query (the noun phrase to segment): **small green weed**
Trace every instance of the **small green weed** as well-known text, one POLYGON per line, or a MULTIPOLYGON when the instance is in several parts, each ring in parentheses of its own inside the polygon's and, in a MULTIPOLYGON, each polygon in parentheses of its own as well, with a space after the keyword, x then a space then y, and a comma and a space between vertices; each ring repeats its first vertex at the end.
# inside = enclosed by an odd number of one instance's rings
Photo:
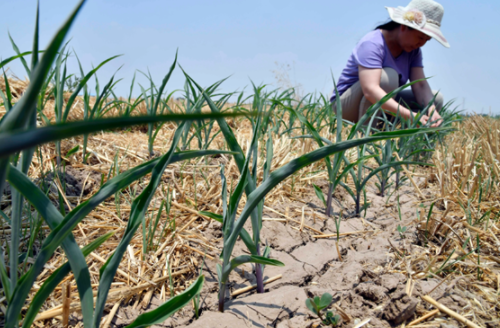
POLYGON ((321 297, 317 296, 313 298, 308 298, 305 303, 309 310, 311 311, 319 317, 324 325, 327 325, 333 327, 337 326, 340 320, 340 315, 335 315, 330 311, 326 311, 326 316, 320 312, 326 309, 331 304, 333 297, 328 293, 324 293, 321 297))

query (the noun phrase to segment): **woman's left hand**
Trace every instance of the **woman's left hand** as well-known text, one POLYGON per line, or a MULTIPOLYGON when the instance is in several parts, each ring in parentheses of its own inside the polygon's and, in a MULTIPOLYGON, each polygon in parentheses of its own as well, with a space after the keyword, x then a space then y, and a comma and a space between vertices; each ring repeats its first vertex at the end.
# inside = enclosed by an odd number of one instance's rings
POLYGON ((431 108, 429 110, 430 122, 432 122, 431 127, 437 127, 441 125, 443 121, 442 117, 440 116, 435 107, 436 106, 431 106, 431 108))

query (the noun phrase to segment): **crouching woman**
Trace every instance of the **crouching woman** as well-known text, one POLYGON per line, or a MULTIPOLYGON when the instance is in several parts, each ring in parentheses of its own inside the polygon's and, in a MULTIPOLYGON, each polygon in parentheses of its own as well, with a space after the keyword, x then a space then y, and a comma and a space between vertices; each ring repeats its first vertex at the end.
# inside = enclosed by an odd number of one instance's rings
MULTIPOLYGON (((433 0, 412 0, 407 7, 387 8, 391 20, 365 35, 355 47, 337 83, 337 87, 340 97, 343 119, 356 123, 366 113, 368 108, 392 91, 405 84, 408 80, 413 81, 425 78, 423 67, 421 47, 433 37, 444 46, 449 47, 448 43, 442 34, 440 28, 444 11, 442 6, 433 0)), ((443 98, 441 94, 431 90, 427 80, 423 80, 400 92, 385 103, 382 107, 386 112, 408 119, 412 119, 412 113, 427 105, 435 97, 434 104, 429 108, 427 115, 420 116, 420 124, 426 124, 430 121, 432 127, 438 126, 443 122, 439 112, 443 105, 443 98)), ((336 106, 336 95, 334 90, 331 100, 334 110, 336 106)), ((381 123, 377 118, 374 123, 381 123)))

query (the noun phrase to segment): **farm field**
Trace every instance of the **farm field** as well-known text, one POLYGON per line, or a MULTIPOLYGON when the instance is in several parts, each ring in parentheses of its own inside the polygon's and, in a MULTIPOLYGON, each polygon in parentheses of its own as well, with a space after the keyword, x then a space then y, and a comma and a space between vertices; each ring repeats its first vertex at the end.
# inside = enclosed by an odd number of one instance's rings
MULTIPOLYGON (((277 279, 265 286, 264 295, 251 291, 230 297, 240 289, 256 283, 251 264, 242 265, 229 275, 226 309, 223 315, 217 311, 217 259, 223 247, 221 224, 200 211, 222 214, 221 181, 220 168, 223 164, 228 185, 234 189, 240 175, 233 157, 225 154, 176 163, 168 166, 144 219, 145 226, 134 233, 111 286, 105 310, 114 312, 110 327, 127 325, 138 315, 161 304, 175 293, 185 290, 202 272, 206 278, 200 297, 200 317, 197 321, 191 304, 166 321, 174 326, 218 325, 224 327, 245 325, 287 327, 301 327, 315 322, 304 301, 310 296, 331 293, 335 301, 333 311, 343 317, 339 326, 351 327, 367 319, 371 319, 367 326, 387 326, 420 318, 435 309, 421 297, 428 295, 443 305, 477 323, 498 321, 498 195, 497 170, 499 122, 495 119, 473 116, 454 124, 457 130, 448 135, 444 143, 438 143, 429 160, 435 167, 410 166, 401 176, 406 177, 397 191, 391 186, 382 198, 374 176, 365 187, 368 206, 366 213, 355 214, 355 202, 341 185, 333 193, 333 215, 328 218, 324 204, 316 194, 315 185, 327 195, 328 173, 324 161, 319 161, 299 171, 273 189, 266 197, 262 213, 261 246, 270 248, 270 257, 285 263, 284 267, 266 266, 263 279, 277 279)), ((140 128, 95 134, 88 137, 86 164, 82 163, 82 150, 63 156, 63 173, 45 175, 48 196, 58 209, 61 201, 65 212, 92 198, 103 182, 149 160, 147 128, 140 128)), ((98 205, 73 231, 77 243, 82 246, 112 231, 112 236, 87 257, 93 287, 99 284, 99 269, 114 250, 124 235, 134 198, 149 182, 148 175, 98 205)), ((82 325, 75 279, 68 275, 40 309, 39 318, 34 324, 60 326, 63 313, 62 287, 69 289, 70 325, 82 325)), ((270 139, 273 151, 271 172, 293 159, 318 148, 311 139, 292 139, 303 134, 297 121, 297 133, 264 135, 257 148, 261 150, 270 139)), ((41 181, 42 172, 50 172, 57 156, 54 144, 40 146, 40 158, 34 158, 28 174, 33 181, 41 181)), ((253 132, 250 120, 243 118, 227 119, 243 151, 247 153, 253 132)), ((55 253, 35 282, 27 302, 54 270, 67 260, 61 250, 55 253)), ((166 153, 177 125, 169 122, 160 129, 154 145, 155 154, 166 153)), ((83 137, 76 137, 61 142, 61 153, 66 154, 76 147, 83 148, 83 137)), ((215 123, 210 135, 216 135, 210 148, 227 149, 226 141, 215 123)), ((435 313, 425 324, 450 323, 451 317, 445 313, 435 313)), ((10 190, 8 186, 2 200, 2 209, 8 217, 12 214, 10 190)), ((45 235, 48 227, 40 222, 38 237, 32 243, 32 257, 39 251, 39 237, 45 235)), ((257 184, 261 184, 266 152, 257 161, 257 184)), ((244 243, 238 240, 232 256, 249 254, 244 243)), ((72 111, 71 121, 81 119, 83 108, 77 104, 72 111)), ((352 162, 356 162, 357 150, 348 150, 345 155, 352 162)), ((8 227, 4 226, 2 237, 5 243, 10 239, 8 227)), ((352 176, 346 175, 345 184, 355 190, 352 176)), ((244 194, 238 208, 239 214, 247 200, 244 194)), ((30 216, 23 221, 32 226, 36 217, 30 216)), ((44 111, 49 119, 53 109, 50 104, 44 111)), ((192 140, 186 148, 196 149, 197 140, 192 140)), ((325 132, 324 138, 335 142, 335 136, 325 132)), ((367 167, 378 165, 372 158, 367 160, 367 167)), ((171 102, 173 109, 183 104, 171 102)), ((249 221, 245 226, 250 232, 252 228, 249 221)), ((23 229, 28 241, 30 232, 23 229)))
MULTIPOLYGON (((293 89, 277 90, 253 85, 250 93, 221 94, 217 91, 223 80, 202 88, 187 71, 183 97, 176 99, 167 90, 169 77, 178 67, 176 57, 161 83, 131 87, 142 88, 139 98, 114 94, 115 80, 97 81, 98 69, 113 57, 89 72, 71 72, 79 79, 72 85, 65 67, 70 54, 62 43, 65 27, 42 54, 34 46, 32 63, 24 62, 31 81, 0 77, 2 104, 0 108, 0 240, 2 245, 0 271, 0 325, 7 327, 308 327, 497 327, 500 322, 500 191, 500 120, 483 115, 462 116, 449 103, 442 112, 444 122, 438 129, 386 117, 384 130, 342 121, 324 95, 298 96, 293 89), (90 91, 85 82, 95 78, 96 90, 90 91)), ((4 67, 26 55, 19 54, 0 63, 4 67)), ((371 113, 379 111, 381 103, 376 103, 371 113)))

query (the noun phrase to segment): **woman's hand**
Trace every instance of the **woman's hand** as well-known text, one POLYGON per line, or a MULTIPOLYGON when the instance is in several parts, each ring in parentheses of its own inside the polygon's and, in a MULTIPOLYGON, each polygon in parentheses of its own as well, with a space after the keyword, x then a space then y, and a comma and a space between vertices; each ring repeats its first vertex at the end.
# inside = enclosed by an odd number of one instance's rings
POLYGON ((437 127, 441 125, 443 121, 442 117, 439 114, 436 109, 434 105, 429 109, 429 112, 431 116, 430 121, 432 122, 431 127, 437 127))
POLYGON ((441 117, 437 112, 438 111, 434 111, 432 114, 431 118, 427 115, 421 115, 419 118, 420 125, 421 127, 425 127, 429 122, 432 122, 430 126, 431 127, 439 127, 442 122, 443 121, 441 117))
MULTIPOLYGON (((410 75, 410 81, 422 80, 412 85, 412 90, 418 103, 423 105, 427 104, 434 99, 434 95, 429 85, 427 80, 425 80, 425 75, 422 67, 412 67, 410 75)), ((432 122, 431 127, 437 127, 442 124, 443 120, 437 111, 435 105, 432 105, 429 109, 428 113, 430 118, 430 122, 432 122)))
POLYGON ((421 115, 418 119, 419 119, 420 127, 425 127, 427 124, 429 120, 429 116, 425 115, 421 115))

